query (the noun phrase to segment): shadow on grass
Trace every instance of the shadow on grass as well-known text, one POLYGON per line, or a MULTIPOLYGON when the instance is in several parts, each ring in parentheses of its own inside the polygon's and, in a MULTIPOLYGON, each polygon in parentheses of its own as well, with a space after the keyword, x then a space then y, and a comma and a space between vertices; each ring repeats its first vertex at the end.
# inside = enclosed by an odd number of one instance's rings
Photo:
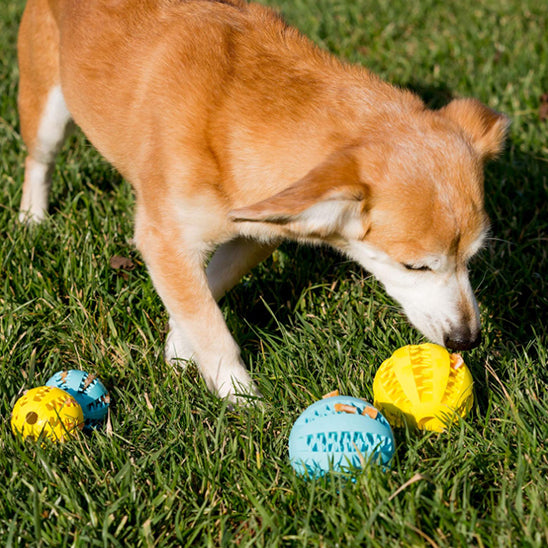
POLYGON ((548 268, 548 178, 546 174, 548 161, 529 153, 523 152, 517 143, 510 142, 507 150, 499 162, 488 165, 485 189, 487 210, 491 218, 491 237, 487 251, 482 256, 482 264, 475 267, 484 267, 484 272, 476 273, 476 278, 482 275, 482 297, 494 321, 499 324, 502 337, 512 339, 519 346, 527 346, 536 334, 542 337, 546 345, 545 331, 548 320, 548 285, 547 280, 548 268))
POLYGON ((438 109, 446 105, 455 97, 451 89, 447 86, 443 84, 435 85, 427 85, 413 80, 409 82, 407 82, 402 86, 413 92, 420 96, 429 109, 438 109))

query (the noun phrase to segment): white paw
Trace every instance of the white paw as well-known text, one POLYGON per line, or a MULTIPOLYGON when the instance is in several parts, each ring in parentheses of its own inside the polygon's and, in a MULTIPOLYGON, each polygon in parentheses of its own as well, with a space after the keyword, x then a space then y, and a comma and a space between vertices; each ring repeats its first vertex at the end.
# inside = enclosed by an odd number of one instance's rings
POLYGON ((257 387, 251 378, 246 368, 241 364, 236 364, 231 367, 225 366, 221 369, 215 379, 212 379, 210 388, 221 398, 225 398, 232 403, 240 405, 249 405, 262 396, 257 387))
POLYGON ((193 359, 194 355, 194 351, 190 343, 182 330, 175 325, 173 321, 170 320, 170 330, 166 339, 165 348, 165 358, 167 363, 181 368, 184 370, 187 366, 189 361, 193 359))
POLYGON ((40 208, 34 208, 32 209, 21 209, 18 215, 18 219, 21 224, 25 224, 30 225, 37 224, 41 222, 46 218, 47 214, 47 210, 40 208))
POLYGON ((223 344, 214 349, 206 346, 206 351, 196 351, 183 330, 174 321, 170 320, 170 330, 167 337, 165 347, 165 358, 168 363, 185 370, 190 360, 195 362, 210 391, 216 394, 221 398, 225 398, 232 403, 240 405, 249 405, 261 396, 239 356, 239 349, 230 336, 223 344))

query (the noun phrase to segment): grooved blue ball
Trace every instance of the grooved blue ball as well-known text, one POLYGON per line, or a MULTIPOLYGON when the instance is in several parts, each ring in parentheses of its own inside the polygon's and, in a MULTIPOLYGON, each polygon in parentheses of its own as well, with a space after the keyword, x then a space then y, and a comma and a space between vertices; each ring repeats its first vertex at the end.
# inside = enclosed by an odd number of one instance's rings
POLYGON ((59 388, 69 393, 78 403, 82 408, 84 416, 84 428, 93 428, 98 426, 104 419, 107 413, 110 402, 108 391, 99 379, 95 376, 80 370, 68 370, 55 373, 46 383, 47 386, 51 386, 59 388))
POLYGON ((335 396, 314 402, 299 417, 294 424, 289 437, 289 455, 291 464, 299 475, 311 477, 321 477, 331 470, 338 472, 362 467, 365 461, 387 466, 395 452, 395 441, 390 425, 379 411, 375 419, 366 414, 362 415, 364 408, 373 406, 361 399, 348 396, 335 396), (335 411, 335 404, 344 404, 356 407, 356 414, 335 411))

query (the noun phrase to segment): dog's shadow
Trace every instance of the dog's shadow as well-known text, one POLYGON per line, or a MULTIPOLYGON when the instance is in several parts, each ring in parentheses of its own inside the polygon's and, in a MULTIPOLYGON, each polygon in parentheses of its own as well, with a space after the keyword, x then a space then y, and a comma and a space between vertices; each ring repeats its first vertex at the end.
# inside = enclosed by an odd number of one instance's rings
POLYGON ((518 347, 528 348, 535 339, 546 342, 545 330, 548 323, 548 248, 547 244, 548 226, 548 192, 546 174, 546 162, 534 154, 522 151, 519 144, 510 140, 506 151, 501 158, 487 167, 485 189, 486 208, 491 220, 490 236, 487 247, 474 265, 476 285, 480 285, 480 295, 490 313, 490 317, 500 330, 500 337, 507 338, 518 347))
POLYGON ((448 104, 455 97, 451 89, 444 84, 430 85, 432 84, 424 84, 414 80, 413 80, 400 84, 405 88, 415 93, 420 96, 428 108, 436 110, 448 104))
MULTIPOLYGON (((238 316, 255 329, 268 331, 293 324, 295 309, 304 292, 311 287, 330 286, 336 282, 347 277, 351 269, 359 269, 359 266, 352 264, 339 254, 326 247, 315 247, 303 246, 290 242, 284 242, 273 254, 249 274, 227 294, 221 303, 226 313, 238 316)), ((238 330, 240 321, 236 318, 231 327, 238 330)), ((239 335, 246 338, 243 331, 239 335)))

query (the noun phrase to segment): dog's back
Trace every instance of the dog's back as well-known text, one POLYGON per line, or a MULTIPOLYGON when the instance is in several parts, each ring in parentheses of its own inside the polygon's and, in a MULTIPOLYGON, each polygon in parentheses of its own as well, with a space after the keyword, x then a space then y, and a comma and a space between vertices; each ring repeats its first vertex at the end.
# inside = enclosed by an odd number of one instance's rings
MULTIPOLYGON (((361 139, 365 131, 374 132, 378 126, 373 115, 401 118, 409 112, 423 109, 422 102, 407 92, 395 89, 360 67, 345 65, 317 47, 269 9, 255 4, 206 0, 146 2, 121 1, 116 3, 61 0, 63 15, 61 19, 61 80, 64 96, 73 118, 103 155, 136 185, 157 154, 151 147, 151 131, 170 145, 175 132, 178 136, 180 150, 172 150, 173 156, 188 155, 186 148, 201 146, 230 163, 231 168, 218 176, 216 184, 232 186, 225 191, 233 198, 230 207, 237 207, 259 198, 249 180, 251 167, 262 175, 261 193, 280 190, 306 173, 332 149, 361 139), (126 156, 128 147, 139 149, 142 166, 126 156), (293 152, 297 147, 300 151, 297 159, 293 152)), ((205 170, 206 150, 199 160, 205 170)))

